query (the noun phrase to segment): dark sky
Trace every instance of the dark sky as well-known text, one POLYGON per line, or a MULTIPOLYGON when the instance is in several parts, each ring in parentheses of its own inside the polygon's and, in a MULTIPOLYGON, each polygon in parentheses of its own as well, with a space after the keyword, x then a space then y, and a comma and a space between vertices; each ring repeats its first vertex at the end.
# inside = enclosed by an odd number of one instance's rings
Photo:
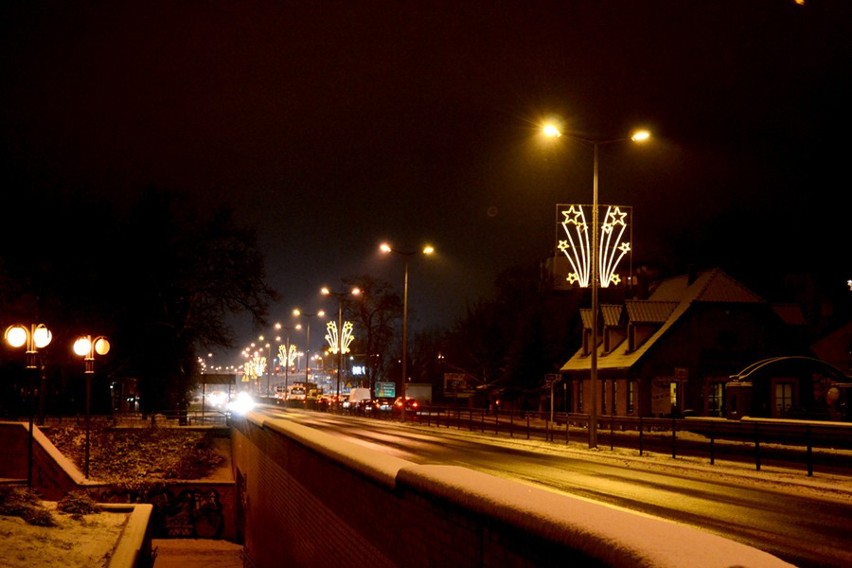
POLYGON ((292 307, 335 309, 317 293, 323 283, 340 287, 340 278, 368 273, 402 287, 403 259, 377 257, 377 243, 388 238, 399 249, 415 249, 428 240, 440 251, 436 258, 410 260, 411 327, 450 326, 470 302, 490 294, 495 275, 509 266, 546 257, 555 247, 555 204, 592 201, 592 148, 563 138, 559 146, 544 146, 536 130, 544 116, 559 115, 571 133, 593 140, 618 139, 640 124, 654 131, 654 142, 640 148, 625 143, 600 148, 600 201, 634 207, 634 265, 649 262, 676 269, 688 264, 726 263, 772 274, 834 262, 849 270, 846 228, 852 92, 852 4, 841 0, 723 0, 702 2, 677 0, 370 2, 41 2, 37 0, 1 4, 0 111, 4 176, 22 185, 33 179, 92 192, 131 193, 149 185, 198 193, 202 204, 231 203, 245 224, 257 227, 271 282, 283 295, 273 319, 286 319, 292 307))

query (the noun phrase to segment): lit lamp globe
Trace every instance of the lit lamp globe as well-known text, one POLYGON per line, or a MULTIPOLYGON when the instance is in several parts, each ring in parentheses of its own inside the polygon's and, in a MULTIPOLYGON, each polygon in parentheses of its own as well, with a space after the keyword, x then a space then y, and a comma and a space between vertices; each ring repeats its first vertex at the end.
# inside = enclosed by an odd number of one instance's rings
MULTIPOLYGON (((13 325, 6 330, 5 339, 10 346, 17 348, 24 346, 28 341, 30 333, 27 328, 21 325, 13 325)), ((38 324, 32 332, 32 340, 35 347, 40 349, 48 345, 52 339, 52 334, 44 324, 38 324)))
POLYGON ((107 339, 103 337, 99 337, 93 341, 88 337, 80 337, 75 342, 73 348, 75 353, 79 356, 87 356, 94 352, 99 355, 104 355, 108 353, 110 348, 110 345, 107 339))

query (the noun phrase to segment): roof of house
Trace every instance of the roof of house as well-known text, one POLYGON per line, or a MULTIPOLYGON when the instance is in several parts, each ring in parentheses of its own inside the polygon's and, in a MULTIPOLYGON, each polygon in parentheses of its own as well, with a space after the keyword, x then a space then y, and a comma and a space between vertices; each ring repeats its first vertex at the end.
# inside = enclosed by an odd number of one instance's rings
MULTIPOLYGON (((720 269, 717 268, 700 273, 694 279, 689 275, 682 275, 662 281, 647 300, 629 300, 624 302, 630 323, 649 323, 658 324, 659 328, 644 342, 634 350, 630 351, 628 341, 623 342, 609 353, 603 352, 603 345, 598 345, 597 369, 628 369, 640 360, 669 330, 687 311, 693 304, 701 302, 726 303, 767 303, 761 297, 754 293, 720 269)), ((584 354, 582 346, 561 368, 561 372, 584 371, 590 367, 590 355, 584 354)), ((583 320, 585 326, 590 320, 590 310, 586 310, 583 320)))

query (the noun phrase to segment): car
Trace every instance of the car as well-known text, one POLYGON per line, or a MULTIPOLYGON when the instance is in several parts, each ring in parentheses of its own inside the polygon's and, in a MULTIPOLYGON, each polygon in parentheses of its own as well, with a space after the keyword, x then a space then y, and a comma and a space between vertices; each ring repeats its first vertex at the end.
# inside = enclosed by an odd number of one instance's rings
POLYGON ((373 400, 373 407, 377 410, 381 412, 389 412, 392 410, 394 403, 394 399, 390 397, 379 397, 373 400))
MULTIPOLYGON (((405 401, 404 406, 406 413, 415 413, 420 410, 421 406, 420 402, 413 397, 405 397, 405 401)), ((398 397, 395 401, 393 407, 393 413, 401 413, 403 409, 403 397, 398 397)))

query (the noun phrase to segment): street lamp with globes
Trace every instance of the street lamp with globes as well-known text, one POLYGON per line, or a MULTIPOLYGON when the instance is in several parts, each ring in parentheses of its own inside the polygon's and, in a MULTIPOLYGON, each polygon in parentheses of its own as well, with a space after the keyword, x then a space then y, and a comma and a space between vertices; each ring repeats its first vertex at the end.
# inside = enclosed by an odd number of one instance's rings
MULTIPOLYGON (((590 448, 597 448, 598 404, 597 399, 598 377, 597 345, 599 300, 598 295, 600 270, 598 265, 600 256, 599 245, 598 207, 599 153, 600 146, 630 141, 639 143, 647 141, 650 137, 650 132, 646 130, 636 130, 628 137, 599 140, 590 139, 570 134, 565 136, 593 146, 593 192, 592 215, 591 274, 590 280, 591 294, 591 311, 592 327, 591 331, 590 392, 589 433, 588 444, 590 448)), ((563 133, 557 124, 547 123, 542 128, 543 134, 548 137, 555 138, 561 137, 563 133)))
POLYGON ((341 405, 340 397, 341 391, 341 374, 343 347, 342 309, 344 300, 349 297, 356 297, 360 296, 361 292, 360 288, 354 287, 348 291, 333 291, 326 287, 321 288, 322 295, 335 297, 338 301, 337 334, 337 372, 336 399, 335 406, 341 405))
POLYGON ((30 407, 29 418, 27 472, 27 485, 31 490, 33 483, 33 434, 35 409, 34 394, 34 376, 38 371, 38 350, 47 346, 52 341, 52 334, 45 324, 38 323, 29 325, 15 324, 8 327, 5 332, 4 337, 7 344, 14 348, 26 347, 26 369, 30 371, 29 386, 29 403, 30 407))
POLYGON ((86 431, 85 442, 85 447, 84 468, 85 478, 89 479, 90 449, 90 414, 91 392, 91 378, 94 373, 94 358, 95 354, 103 356, 109 352, 110 346, 109 342, 105 336, 98 336, 93 339, 89 334, 78 338, 73 345, 73 350, 75 354, 84 358, 84 371, 86 383, 85 407, 86 405, 85 426, 86 431))
POLYGON ((379 250, 384 254, 388 254, 392 253, 404 257, 404 283, 403 306, 403 329, 402 334, 401 385, 400 392, 402 404, 402 408, 400 414, 402 423, 405 421, 406 411, 407 349, 408 321, 408 306, 409 258, 417 254, 430 255, 435 252, 434 246, 426 244, 421 250, 401 250, 393 248, 389 243, 382 243, 379 250))

